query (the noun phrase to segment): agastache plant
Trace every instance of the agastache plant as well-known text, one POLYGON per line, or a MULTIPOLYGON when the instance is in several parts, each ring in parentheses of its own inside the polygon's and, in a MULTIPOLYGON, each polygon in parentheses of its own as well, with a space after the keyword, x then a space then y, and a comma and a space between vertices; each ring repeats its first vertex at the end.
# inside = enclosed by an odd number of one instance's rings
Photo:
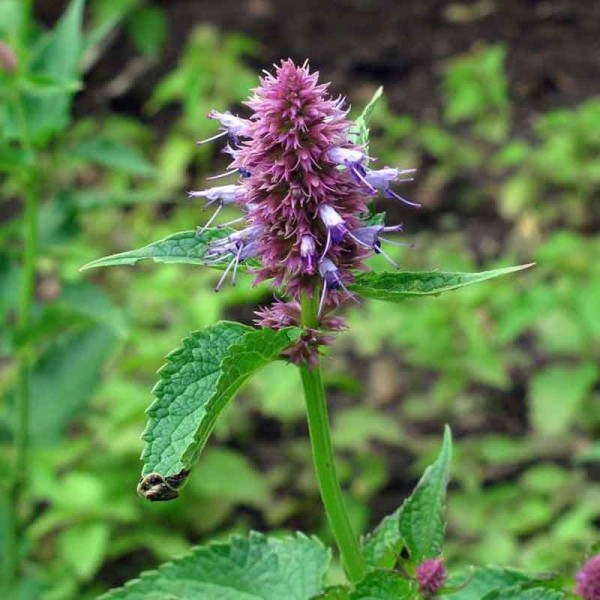
POLYGON ((349 119, 345 99, 331 96, 316 73, 287 59, 265 74, 247 102, 245 116, 214 110, 207 116, 217 122, 219 131, 199 145, 223 139, 231 162, 226 171, 210 178, 231 182, 188 193, 215 211, 198 230, 179 232, 140 249, 95 260, 89 267, 131 264, 148 257, 160 262, 206 265, 220 271, 215 291, 249 273, 257 285, 267 281, 273 292, 274 302, 257 310, 254 326, 224 321, 192 333, 169 355, 154 389, 155 400, 149 408, 139 494, 152 502, 177 499, 219 416, 243 383, 262 367, 278 359, 298 367, 303 385, 313 460, 324 508, 348 581, 328 589, 325 582, 331 554, 318 539, 298 534, 273 539, 255 531, 247 537, 234 536, 229 542, 198 547, 191 554, 108 594, 107 598, 167 597, 171 598, 362 599, 476 598, 461 595, 475 585, 484 598, 520 598, 521 592, 536 590, 541 594, 522 598, 567 599, 552 577, 534 578, 508 570, 483 568, 461 575, 449 576, 444 565, 445 499, 451 456, 451 434, 447 427, 441 451, 402 506, 360 541, 353 530, 337 475, 321 368, 321 349, 345 328, 341 305, 364 298, 399 303, 409 297, 431 296, 523 269, 527 265, 477 273, 399 271, 400 264, 381 245, 409 245, 389 236, 402 232, 402 224, 385 224, 382 214, 374 212, 374 201, 386 198, 411 207, 420 205, 399 195, 398 186, 412 178, 415 170, 392 166, 374 167, 377 159, 370 155, 368 122, 381 93, 380 89, 355 122, 349 119), (380 272, 370 271, 367 260, 377 253, 386 258, 391 270, 380 272), (236 208, 242 215, 229 222, 213 226, 224 207, 236 208))

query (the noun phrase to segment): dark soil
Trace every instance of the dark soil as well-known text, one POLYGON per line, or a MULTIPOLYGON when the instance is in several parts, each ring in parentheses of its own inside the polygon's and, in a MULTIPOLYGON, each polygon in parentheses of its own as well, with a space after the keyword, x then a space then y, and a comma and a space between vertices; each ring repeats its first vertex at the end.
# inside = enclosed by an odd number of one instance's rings
MULTIPOLYGON (((571 105, 600 92, 598 69, 600 62, 600 3, 589 0, 479 0, 475 2, 450 2, 441 0, 164 0, 156 3, 165 10, 169 23, 169 39, 159 66, 136 83, 123 99, 116 100, 120 108, 138 114, 157 80, 175 64, 190 30, 201 23, 211 23, 226 31, 246 33, 260 43, 259 58, 254 66, 262 68, 282 58, 291 57, 301 62, 307 57, 340 92, 360 91, 361 87, 384 85, 392 106, 399 111, 417 116, 434 117, 437 112, 439 74, 444 60, 477 44, 503 42, 509 50, 507 63, 511 90, 518 122, 527 122, 532 115, 556 106, 571 105)), ((82 99, 93 106, 94 90, 119 73, 132 50, 122 39, 117 39, 89 76, 89 85, 82 99)), ((66 2, 57 0, 39 0, 37 10, 41 20, 51 24, 66 2)))

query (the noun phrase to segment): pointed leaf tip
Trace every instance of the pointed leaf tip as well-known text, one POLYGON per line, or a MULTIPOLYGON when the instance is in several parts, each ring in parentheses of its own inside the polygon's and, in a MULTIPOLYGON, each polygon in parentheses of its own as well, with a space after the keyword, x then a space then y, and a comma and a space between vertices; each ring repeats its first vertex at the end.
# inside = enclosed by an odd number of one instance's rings
POLYGON ((364 297, 392 302, 397 302, 412 297, 438 295, 443 292, 450 291, 505 275, 517 272, 531 267, 534 263, 502 268, 493 270, 475 273, 433 271, 425 272, 368 272, 357 275, 349 287, 354 292, 364 297))

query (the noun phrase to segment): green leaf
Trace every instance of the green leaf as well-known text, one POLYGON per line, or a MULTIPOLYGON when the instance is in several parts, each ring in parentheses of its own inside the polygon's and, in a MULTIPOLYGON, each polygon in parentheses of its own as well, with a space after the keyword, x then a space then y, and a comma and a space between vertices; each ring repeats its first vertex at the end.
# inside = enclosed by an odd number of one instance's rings
POLYGON ((156 58, 164 44, 167 32, 167 26, 164 14, 162 10, 155 6, 142 6, 132 12, 127 22, 127 30, 137 48, 141 53, 150 58, 156 58))
POLYGON ((26 74, 24 77, 18 80, 18 88, 22 91, 37 96, 55 95, 58 93, 75 93, 81 89, 81 83, 77 80, 69 81, 55 78, 50 76, 31 74, 26 74))
POLYGON ((451 459, 452 441, 450 428, 446 426, 441 451, 436 461, 430 466, 425 471, 412 495, 407 499, 401 508, 399 519, 400 534, 404 541, 413 561, 418 562, 428 558, 435 558, 441 553, 444 539, 445 521, 444 516, 446 493, 449 477, 451 459))
POLYGON ((298 534, 279 539, 269 538, 254 532, 247 538, 235 536, 227 543, 212 544, 196 548, 192 553, 180 559, 164 565, 155 571, 145 573, 122 588, 114 590, 103 596, 103 600, 227 600, 307 600, 323 590, 325 574, 330 561, 329 552, 318 539, 298 534))
POLYGON ((444 272, 437 271, 425 272, 368 272, 357 275, 349 288, 354 292, 364 297, 391 302, 398 302, 406 298, 418 296, 438 295, 444 292, 454 290, 469 285, 481 282, 528 268, 534 263, 525 265, 504 268, 476 273, 444 272))
MULTIPOLYGON (((23 104, 30 134, 38 142, 44 142, 53 134, 63 130, 68 125, 71 100, 79 80, 79 62, 83 47, 82 30, 83 11, 85 0, 72 0, 54 29, 45 36, 34 52, 29 68, 28 81, 44 80, 51 81, 55 88, 63 82, 65 87, 52 93, 48 90, 38 91, 31 90, 23 95, 23 104)), ((16 115, 11 113, 7 126, 8 135, 15 137, 19 129, 16 115)))
POLYGON ((399 445, 403 439, 402 431, 398 423, 381 412, 367 407, 355 407, 339 412, 335 418, 332 433, 334 445, 339 448, 368 450, 368 441, 373 440, 392 445, 399 445))
POLYGON ((453 577, 449 583, 448 589, 452 589, 457 584, 462 588, 455 592, 448 592, 441 597, 455 600, 560 600, 571 596, 561 591, 565 584, 564 577, 549 575, 531 576, 517 570, 491 566, 486 566, 458 577, 453 577), (462 587, 464 581, 468 582, 462 587))
POLYGON ((459 584, 466 580, 467 583, 465 587, 456 592, 442 596, 451 600, 480 600, 488 593, 497 589, 505 587, 510 587, 528 581, 528 576, 517 570, 491 566, 475 569, 474 574, 466 573, 459 578, 453 578, 450 584, 459 584))
POLYGON ((217 498, 222 501, 247 505, 259 508, 267 508, 270 499, 268 485, 264 475, 257 470, 244 455, 231 449, 221 448, 210 448, 203 453, 202 460, 195 466, 195 476, 190 483, 194 493, 204 498, 217 498), (222 473, 228 473, 227 479, 222 477, 222 473))
POLYGON ((444 517, 446 490, 448 482, 451 457, 451 430, 446 426, 441 451, 436 461, 426 469, 412 494, 395 513, 383 519, 379 526, 364 541, 363 552, 367 561, 370 566, 392 568, 403 545, 407 548, 413 563, 418 563, 425 559, 438 557, 442 550, 445 526, 444 517))
POLYGON ((404 545, 400 532, 398 523, 400 508, 392 514, 385 517, 371 534, 368 534, 363 541, 363 554, 367 563, 373 567, 392 569, 395 565, 404 545))
POLYGON ((351 591, 349 587, 341 585, 336 585, 326 588, 322 593, 317 596, 315 596, 310 600, 349 600, 351 591))
POLYGON ((363 227, 372 226, 385 226, 386 212, 380 212, 376 213, 374 212, 370 212, 364 217, 366 218, 361 218, 361 224, 363 227))
POLYGON ((540 586, 531 588, 526 585, 524 586, 515 586, 493 591, 483 596, 481 600, 564 600, 573 597, 562 591, 550 589, 544 586, 540 586))
POLYGON ((546 436, 554 436, 565 434, 571 426, 584 400, 591 390, 598 377, 598 367, 593 363, 582 363, 577 365, 551 365, 536 374, 531 384, 531 398, 530 407, 532 423, 537 431, 546 436))
POLYGON ((154 175, 155 171, 153 167, 138 150, 105 138, 99 138, 84 142, 71 149, 68 153, 68 157, 77 160, 81 160, 97 164, 104 167, 121 171, 133 175, 144 177, 150 177, 154 175))
POLYGON ((81 410, 99 384, 101 367, 115 349, 118 338, 111 329, 103 325, 96 325, 64 336, 49 348, 33 367, 30 385, 31 412, 30 432, 32 443, 42 445, 57 443, 62 438, 66 424, 81 410))
MULTIPOLYGON (((211 263, 204 258, 210 243, 223 238, 230 234, 233 230, 225 228, 209 228, 200 235, 193 231, 178 232, 160 240, 138 249, 115 254, 95 260, 83 266, 80 270, 102 267, 113 266, 134 265, 141 260, 150 259, 158 263, 178 263, 202 265, 217 267, 218 265, 211 263)), ((244 265, 240 265, 239 270, 243 270, 244 265)), ((222 262, 227 265, 227 260, 222 262)), ((252 264, 248 260, 246 264, 252 264)))
POLYGON ((263 329, 257 330, 241 324, 223 321, 192 334, 184 340, 183 346, 168 355, 166 365, 159 371, 160 379, 153 391, 156 399, 148 410, 149 420, 143 438, 146 444, 142 457, 144 461, 143 479, 138 488, 140 494, 151 500, 166 500, 178 497, 177 489, 184 481, 211 433, 217 418, 240 387, 255 371, 278 358, 281 352, 299 338, 301 330, 295 327, 279 330, 263 329))
POLYGON ((416 590, 413 582, 403 578, 397 573, 385 571, 375 571, 368 574, 362 581, 358 583, 355 589, 349 596, 350 600, 411 600, 415 598, 416 590))
POLYGON ((381 85, 376 91, 371 99, 364 109, 360 116, 356 120, 351 130, 350 135, 354 142, 365 147, 365 151, 368 151, 369 135, 370 131, 368 125, 376 106, 382 97, 383 95, 383 88, 381 85))
POLYGON ((72 523, 60 533, 58 540, 58 549, 59 555, 66 565, 75 575, 78 579, 87 580, 93 576, 102 563, 109 546, 110 527, 108 522, 85 522, 83 523, 72 523))

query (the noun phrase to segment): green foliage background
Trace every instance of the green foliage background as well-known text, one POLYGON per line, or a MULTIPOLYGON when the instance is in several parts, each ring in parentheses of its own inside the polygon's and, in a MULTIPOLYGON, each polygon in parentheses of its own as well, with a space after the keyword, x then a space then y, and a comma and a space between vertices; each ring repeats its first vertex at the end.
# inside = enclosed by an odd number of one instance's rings
MULTIPOLYGON (((33 327, 16 330, 22 239, 17 181, 29 158, 16 143, 17 121, 8 101, 0 107, 0 153, 2 220, 0 224, 0 375, 0 473, 9 473, 15 354, 25 342, 38 349, 32 381, 32 468, 27 500, 26 577, 22 583, 23 598, 89 598, 187 550, 190 544, 220 539, 249 529, 304 530, 327 536, 311 464, 299 382, 285 365, 271 365, 258 375, 227 410, 180 499, 163 505, 150 504, 135 496, 145 415, 158 368, 187 334, 227 317, 251 323, 253 307, 270 299, 269 290, 242 276, 238 287, 211 292, 219 273, 187 265, 141 265, 80 273, 80 266, 98 257, 138 247, 202 223, 206 217, 185 195, 186 188, 203 188, 205 176, 221 171, 225 161, 210 147, 197 148, 193 142, 214 133, 214 123, 204 118, 210 108, 235 108, 257 81, 245 58, 261 61, 260 46, 246 37, 199 25, 188 39, 177 66, 151 93, 144 121, 122 114, 70 114, 70 96, 80 88, 78 72, 92 67, 113 31, 124 29, 142 60, 157 61, 169 28, 160 9, 132 1, 90 3, 84 34, 78 34, 81 3, 76 1, 52 34, 32 27, 29 44, 19 56, 31 65, 17 88, 27 96, 26 117, 43 176, 39 227, 40 249, 33 327), (152 126, 169 111, 167 129, 152 126)), ((368 300, 346 310, 349 326, 325 361, 335 440, 355 526, 363 532, 400 503, 437 447, 444 422, 451 423, 456 439, 445 556, 450 564, 505 563, 534 570, 571 570, 597 536, 599 518, 600 344, 600 220, 596 191, 600 182, 600 97, 537 115, 526 130, 516 125, 505 68, 507 48, 491 44, 444 62, 438 94, 442 108, 440 119, 422 120, 393 111, 384 100, 374 109, 370 150, 386 164, 420 168, 410 197, 425 204, 417 216, 387 203, 392 220, 407 220, 406 236, 417 248, 389 250, 406 269, 471 271, 536 261, 536 267, 521 274, 432 299, 383 305, 368 300)), ((17 1, 0 6, 0 39, 15 45, 17 1)), ((355 106, 362 106, 375 89, 347 92, 355 106)), ((9 99, 10 75, 1 73, 0 92, 9 99)), ((6 506, 0 496, 0 540, 6 506)), ((238 215, 224 211, 223 222, 238 215)))

